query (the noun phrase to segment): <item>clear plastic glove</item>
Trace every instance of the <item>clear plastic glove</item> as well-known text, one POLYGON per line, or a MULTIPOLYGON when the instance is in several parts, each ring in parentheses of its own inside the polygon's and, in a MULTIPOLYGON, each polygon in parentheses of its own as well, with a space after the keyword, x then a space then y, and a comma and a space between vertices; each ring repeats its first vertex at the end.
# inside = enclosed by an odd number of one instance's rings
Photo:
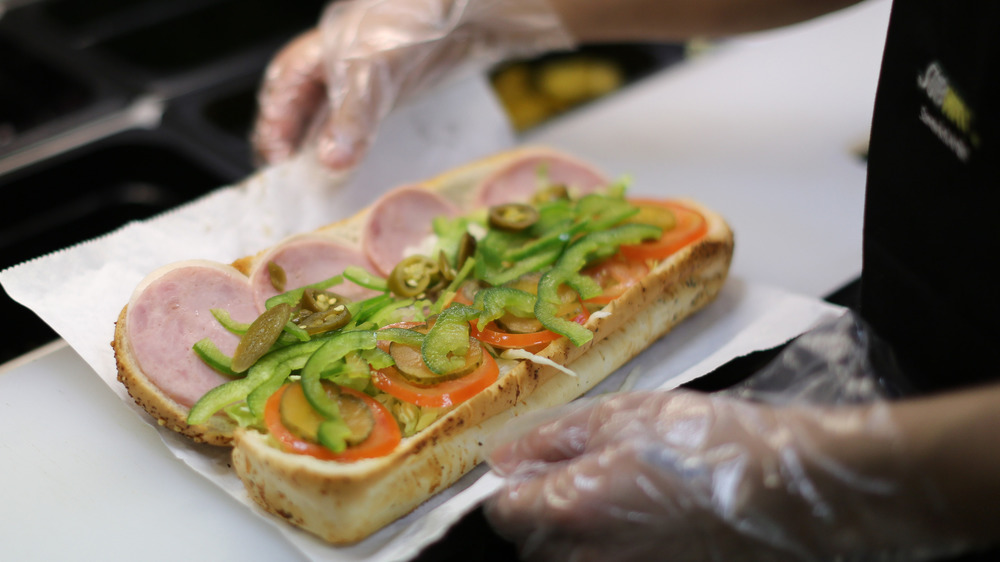
POLYGON ((259 96, 259 114, 252 137, 255 150, 266 163, 286 159, 306 146, 314 145, 320 162, 334 170, 346 170, 357 164, 373 141, 380 121, 402 100, 434 84, 466 64, 485 64, 573 46, 573 41, 556 14, 544 0, 338 0, 327 8, 317 28, 297 38, 278 54, 267 69, 259 96))
POLYGON ((890 403, 882 399, 868 360, 864 330, 850 316, 796 340, 771 366, 742 387, 729 393, 712 395, 690 391, 650 392, 612 395, 544 414, 500 439, 488 458, 494 470, 506 479, 505 485, 486 505, 486 515, 499 533, 518 543, 525 558, 544 560, 751 560, 910 559, 954 550, 962 541, 930 485, 906 463, 907 443, 897 428, 890 403))

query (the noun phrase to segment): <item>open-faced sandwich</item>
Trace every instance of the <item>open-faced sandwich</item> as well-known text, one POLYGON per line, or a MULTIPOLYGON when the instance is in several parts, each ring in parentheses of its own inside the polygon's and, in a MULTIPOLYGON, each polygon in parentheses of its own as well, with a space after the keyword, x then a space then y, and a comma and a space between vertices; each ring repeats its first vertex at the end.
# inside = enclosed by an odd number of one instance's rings
POLYGON ((178 262, 151 273, 137 288, 118 318, 114 344, 120 379, 134 399, 161 424, 201 442, 233 447, 233 466, 251 497, 267 510, 333 543, 357 542, 409 511, 483 461, 483 439, 513 417, 525 411, 565 403, 585 392, 716 296, 725 280, 733 249, 733 234, 720 216, 691 200, 629 198, 626 185, 565 154, 542 148, 523 148, 484 159, 425 182, 394 189, 351 218, 287 240, 229 265, 203 261, 178 262))

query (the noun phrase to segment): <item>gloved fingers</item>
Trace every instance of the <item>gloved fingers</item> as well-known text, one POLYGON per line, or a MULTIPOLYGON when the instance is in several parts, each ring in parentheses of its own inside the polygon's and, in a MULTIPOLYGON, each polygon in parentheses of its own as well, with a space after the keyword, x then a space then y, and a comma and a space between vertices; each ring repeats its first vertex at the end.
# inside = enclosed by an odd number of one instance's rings
POLYGON ((611 503, 614 474, 608 471, 614 461, 628 462, 613 455, 587 454, 580 457, 549 465, 547 469, 529 477, 509 479, 503 488, 494 495, 488 503, 486 511, 490 520, 501 534, 515 539, 538 533, 575 537, 593 532, 602 506, 611 503))
POLYGON ((377 97, 378 92, 365 86, 347 90, 337 107, 331 107, 329 113, 316 133, 315 138, 316 155, 322 165, 333 170, 347 170, 356 166, 363 158, 373 140, 379 117, 373 113, 373 98, 377 97))
POLYGON ((271 162, 283 159, 306 147, 315 148, 319 160, 331 169, 344 170, 355 166, 367 152, 384 117, 403 100, 438 83, 470 62, 480 67, 514 56, 524 56, 554 49, 570 47, 573 43, 559 16, 545 0, 339 0, 330 4, 315 31, 286 48, 272 63, 260 95, 260 114, 252 136, 255 148, 263 160, 271 162))
POLYGON ((492 498, 489 511, 501 526, 516 533, 523 533, 537 526, 563 535, 589 537, 597 533, 605 534, 608 538, 627 539, 654 531, 663 531, 664 523, 686 514, 690 515, 706 506, 709 489, 687 481, 685 471, 646 462, 652 451, 660 451, 661 444, 639 438, 634 438, 592 449, 577 457, 548 465, 546 470, 524 477, 514 477, 492 498))
POLYGON ((311 30, 294 39, 279 52, 268 66, 258 95, 258 112, 251 136, 251 141, 258 158, 266 163, 279 162, 288 158, 296 152, 306 137, 314 119, 326 101, 326 88, 322 59, 323 53, 320 34, 317 30, 311 30))
POLYGON ((530 474, 544 469, 546 464, 576 457, 588 450, 598 450, 612 443, 652 435, 675 435, 680 433, 685 447, 696 447, 710 423, 712 411, 708 397, 699 393, 671 392, 610 394, 587 400, 580 400, 565 406, 523 416, 506 425, 488 444, 487 459, 496 472, 505 476, 530 474))
POLYGON ((409 2, 335 2, 324 15, 321 25, 328 99, 330 112, 315 138, 318 158, 328 167, 341 170, 353 167, 361 160, 373 142, 381 122, 403 100, 439 81, 470 57, 471 42, 469 38, 452 35, 455 23, 444 18, 439 0, 416 0, 409 2))
POLYGON ((524 479, 510 479, 485 505, 486 516, 498 533, 520 546, 522 556, 528 559, 588 560, 592 559, 639 560, 662 559, 669 554, 672 559, 706 560, 715 547, 706 537, 738 543, 733 537, 738 535, 706 507, 711 503, 710 494, 690 487, 679 474, 651 467, 641 459, 646 455, 643 444, 629 441, 589 452, 577 458, 549 466, 549 470, 524 479))
POLYGON ((546 465, 574 458, 583 453, 591 436, 591 420, 597 400, 581 400, 562 406, 523 415, 505 424, 502 430, 491 436, 487 443, 487 460, 493 470, 502 476, 522 476, 546 469, 546 465))

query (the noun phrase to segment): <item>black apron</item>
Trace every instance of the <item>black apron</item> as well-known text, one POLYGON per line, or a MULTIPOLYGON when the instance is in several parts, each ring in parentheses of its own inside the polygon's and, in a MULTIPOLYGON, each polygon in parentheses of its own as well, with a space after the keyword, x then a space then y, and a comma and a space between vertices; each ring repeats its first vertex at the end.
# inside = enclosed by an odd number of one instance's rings
POLYGON ((869 155, 865 219, 861 312, 877 333, 892 345, 902 368, 916 390, 924 392, 960 387, 1000 377, 1000 279, 994 271, 1000 258, 1000 12, 1000 3, 992 0, 901 0, 894 2, 876 100, 869 155))

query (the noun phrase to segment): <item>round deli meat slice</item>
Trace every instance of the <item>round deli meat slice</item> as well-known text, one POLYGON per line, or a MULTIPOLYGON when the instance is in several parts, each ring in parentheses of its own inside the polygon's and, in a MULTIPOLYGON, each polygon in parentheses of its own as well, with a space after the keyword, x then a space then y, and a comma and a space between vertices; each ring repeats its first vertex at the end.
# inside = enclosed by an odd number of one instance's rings
POLYGON ((576 196, 583 195, 609 185, 609 179, 597 169, 585 163, 561 154, 544 154, 528 155, 509 163, 483 180, 477 189, 475 201, 478 206, 486 207, 509 203, 529 201, 533 194, 541 187, 548 185, 564 185, 576 196))
POLYGON ((232 356, 240 338, 225 329, 211 313, 212 308, 226 309, 234 320, 245 323, 252 322, 258 314, 248 280, 242 273, 232 267, 204 260, 193 260, 167 266, 153 273, 137 288, 128 305, 126 322, 132 355, 149 381, 177 403, 189 408, 208 391, 230 379, 218 373, 199 358, 191 347, 202 338, 210 338, 222 352, 232 356))
POLYGON ((460 213, 459 207, 441 195, 423 188, 414 186, 405 186, 390 191, 377 200, 372 206, 365 223, 361 237, 362 248, 381 275, 388 276, 396 265, 405 257, 424 249, 433 233, 433 219, 440 216, 454 217, 460 213))
MULTIPOLYGON (((319 235, 308 234, 293 237, 283 241, 258 260, 249 275, 256 305, 260 312, 265 311, 265 303, 267 299, 280 293, 273 282, 268 264, 272 262, 280 266, 285 276, 285 291, 291 290, 324 280, 343 273, 348 266, 358 266, 372 273, 374 267, 362 250, 343 242, 319 235)), ((328 289, 353 300, 365 298, 378 293, 346 281, 328 289)))

